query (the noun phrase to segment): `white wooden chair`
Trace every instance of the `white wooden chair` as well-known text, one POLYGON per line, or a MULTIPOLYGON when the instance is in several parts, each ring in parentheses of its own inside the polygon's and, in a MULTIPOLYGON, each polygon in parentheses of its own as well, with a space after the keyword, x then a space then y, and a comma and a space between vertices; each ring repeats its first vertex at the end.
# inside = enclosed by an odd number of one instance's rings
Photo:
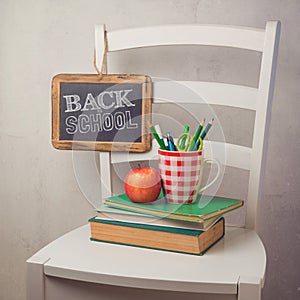
MULTIPOLYGON (((72 295, 72 299, 98 299, 102 293, 109 295, 109 299, 125 298, 134 299, 158 297, 177 299, 183 292, 190 299, 228 299, 251 300, 261 298, 261 290, 264 284, 266 265, 266 256, 264 247, 256 232, 256 218, 257 202, 262 199, 263 181, 265 167, 269 126, 280 29, 280 23, 276 21, 268 22, 265 29, 247 28, 234 26, 206 25, 176 25, 126 29, 107 32, 107 51, 111 52, 133 48, 163 45, 204 45, 234 47, 262 52, 260 75, 258 88, 217 83, 199 82, 184 82, 182 83, 210 104, 218 104, 247 109, 255 111, 255 119, 252 148, 225 143, 226 155, 226 165, 249 170, 249 179, 248 196, 246 200, 246 223, 244 228, 226 228, 225 238, 218 243, 203 256, 199 257, 146 249, 89 242, 89 225, 83 226, 61 237, 44 248, 28 260, 28 300, 43 299, 62 299, 72 295)), ((137 160, 153 158, 157 149, 153 142, 153 150, 145 154, 119 155, 106 152, 100 153, 101 182, 103 198, 111 195, 111 164, 130 159, 137 160)), ((104 26, 97 26, 96 35, 96 65, 101 66, 104 49, 104 26)), ((164 99, 169 91, 162 83, 154 83, 154 106, 157 99, 164 99)))

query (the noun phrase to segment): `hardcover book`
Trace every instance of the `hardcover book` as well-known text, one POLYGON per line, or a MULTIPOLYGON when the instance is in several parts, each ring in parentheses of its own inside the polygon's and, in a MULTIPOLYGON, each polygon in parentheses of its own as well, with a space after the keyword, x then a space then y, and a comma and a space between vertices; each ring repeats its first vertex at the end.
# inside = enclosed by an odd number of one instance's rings
POLYGON ((94 217, 95 218, 89 219, 91 231, 91 241, 105 242, 124 245, 176 252, 198 255, 202 255, 213 245, 223 237, 225 232, 224 225, 224 218, 220 218, 215 224, 205 231, 201 230, 177 228, 173 227, 152 225, 141 223, 122 222, 94 217))
POLYGON ((110 197, 105 200, 105 204, 110 207, 116 208, 147 215, 194 222, 203 222, 212 218, 220 216, 242 206, 243 206, 244 200, 239 200, 221 197, 214 197, 202 195, 201 198, 201 202, 196 202, 192 204, 175 204, 169 203, 163 198, 157 200, 149 203, 134 203, 124 194, 121 195, 110 197))
POLYGON ((220 217, 215 217, 203 222, 192 222, 180 220, 176 220, 168 218, 153 216, 137 213, 110 207, 104 204, 102 204, 97 210, 97 217, 106 220, 113 220, 121 222, 141 223, 153 225, 174 227, 181 228, 201 230, 206 230, 208 229, 219 220, 220 217))

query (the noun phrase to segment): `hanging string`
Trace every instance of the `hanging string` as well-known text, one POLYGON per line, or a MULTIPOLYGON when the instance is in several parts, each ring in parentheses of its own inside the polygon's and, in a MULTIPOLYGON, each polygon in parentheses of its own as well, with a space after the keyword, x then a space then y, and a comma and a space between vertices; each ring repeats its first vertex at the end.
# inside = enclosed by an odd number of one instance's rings
POLYGON ((96 48, 94 48, 94 67, 97 72, 101 78, 104 72, 105 64, 106 64, 107 52, 107 33, 105 29, 104 34, 104 48, 102 60, 101 65, 101 69, 99 69, 97 65, 96 52, 96 48))

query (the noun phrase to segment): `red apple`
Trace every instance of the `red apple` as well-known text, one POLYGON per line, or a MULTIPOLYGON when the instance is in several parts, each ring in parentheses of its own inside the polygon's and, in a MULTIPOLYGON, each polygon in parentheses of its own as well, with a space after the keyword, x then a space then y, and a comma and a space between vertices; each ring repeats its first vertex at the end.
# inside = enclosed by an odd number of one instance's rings
POLYGON ((131 170, 127 175, 124 182, 124 186, 125 192, 129 199, 133 202, 143 203, 155 201, 158 197, 160 193, 161 187, 161 180, 160 175, 158 171, 150 167, 139 167, 131 170))

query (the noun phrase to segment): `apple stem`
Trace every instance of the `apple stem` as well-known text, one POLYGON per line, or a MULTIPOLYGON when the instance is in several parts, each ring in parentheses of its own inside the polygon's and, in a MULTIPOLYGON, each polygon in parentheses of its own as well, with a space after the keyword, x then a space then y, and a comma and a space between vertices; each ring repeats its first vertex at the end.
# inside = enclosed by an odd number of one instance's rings
POLYGON ((140 162, 139 164, 138 162, 138 167, 141 168, 142 167, 140 162))

